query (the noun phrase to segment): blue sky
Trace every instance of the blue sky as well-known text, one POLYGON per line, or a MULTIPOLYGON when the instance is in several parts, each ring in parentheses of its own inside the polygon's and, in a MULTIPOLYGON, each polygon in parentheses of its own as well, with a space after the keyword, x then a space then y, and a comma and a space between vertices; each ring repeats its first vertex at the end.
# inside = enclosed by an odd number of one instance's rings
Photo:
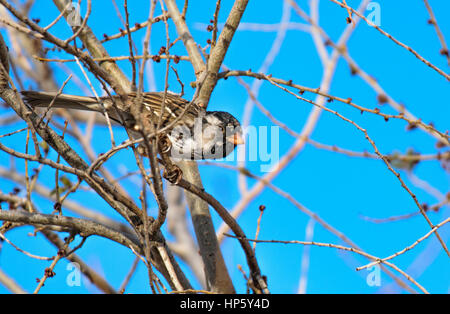
MULTIPOLYGON (((407 214, 418 211, 413 200, 386 165, 378 160, 346 156, 307 145, 272 182, 348 237, 367 253, 380 257, 386 257, 410 245, 430 230, 422 215, 394 222, 374 223, 362 217, 384 218, 407 214)), ((445 132, 449 125, 450 107, 448 81, 408 52, 363 22, 355 31, 348 44, 348 51, 358 65, 377 80, 389 95, 427 123, 433 122, 438 130, 445 132)), ((386 273, 381 273, 380 286, 369 286, 366 281, 369 270, 355 271, 356 267, 367 264, 368 260, 356 254, 335 249, 311 246, 309 251, 306 293, 372 293, 403 292, 386 273)), ((448 73, 449 67, 444 57, 438 53, 441 47, 433 27, 427 24, 429 17, 422 1, 395 1, 379 0, 381 11, 381 28, 411 47, 436 66, 448 73)), ((255 235, 260 204, 266 205, 258 238, 269 240, 305 240, 305 229, 311 219, 286 199, 267 188, 251 202, 238 221, 250 239, 255 235)), ((382 153, 405 152, 410 148, 425 154, 437 154, 435 138, 420 130, 405 132, 405 121, 391 120, 386 123, 381 117, 360 112, 335 101, 329 107, 364 127, 382 153)), ((320 85, 323 69, 310 33, 294 29, 287 31, 281 47, 267 73, 314 89, 320 85)), ((435 237, 431 236, 412 250, 391 261, 414 278, 431 293, 448 293, 450 281, 449 259, 435 237)), ((305 247, 298 244, 260 244, 256 248, 256 254, 263 274, 268 277, 269 289, 275 293, 297 293, 300 277, 300 266, 305 247)), ((129 250, 104 239, 90 237, 78 254, 90 265, 105 276, 114 287, 119 287, 134 259, 129 250)), ((259 71, 277 36, 276 31, 258 32, 242 29, 236 33, 224 63, 229 69, 259 71)), ((312 105, 300 101, 264 81, 260 87, 258 99, 279 120, 296 132, 301 132, 312 105)), ((319 142, 356 151, 374 152, 364 134, 331 113, 323 112, 311 138, 319 142)), ((0 268, 29 291, 34 291, 36 279, 51 262, 31 259, 4 242, 0 252, 0 268)), ((355 103, 371 109, 377 106, 377 93, 358 76, 352 76, 346 61, 340 58, 329 93, 344 98, 351 97, 355 103)), ((200 165, 205 189, 231 210, 241 197, 238 187, 237 172, 210 165, 200 165)), ((219 82, 211 98, 209 110, 226 110, 242 120, 248 94, 234 77, 219 82)), ((93 1, 92 14, 88 23, 98 37, 115 34, 122 25, 110 0, 93 1)), ((205 45, 210 35, 204 28, 214 13, 215 1, 190 0, 187 22, 197 43, 205 45)), ((282 17, 282 1, 259 0, 250 2, 243 18, 243 23, 278 24, 282 17)), ((327 0, 320 0, 320 24, 334 42, 346 27, 346 10, 327 0)), ((24 227, 8 233, 8 238, 25 250, 43 256, 55 255, 54 247, 39 235, 31 237, 32 228, 24 227)), ((414 174, 431 185, 443 195, 449 191, 449 176, 437 161, 424 161, 415 168, 414 174)), ((222 247, 226 261, 238 292, 245 292, 245 283, 236 265, 245 265, 245 258, 236 239, 226 239, 222 247)), ((82 293, 98 291, 85 280, 80 287, 71 287, 66 284, 67 262, 62 260, 55 268, 56 276, 48 280, 41 292, 82 293)), ((106 204, 92 193, 80 191, 73 195, 74 199, 108 216, 119 218, 106 204)), ((444 36, 450 37, 450 2, 431 0, 431 4, 444 36)), ((37 0, 30 16, 41 18, 40 25, 47 25, 59 14, 50 0, 37 0)), ((129 293, 149 292, 148 277, 144 265, 140 264, 127 289, 129 293)), ((405 182, 421 203, 435 204, 441 201, 412 182, 404 171, 398 170, 405 182)), ((110 160, 108 166, 115 175, 120 175, 120 169, 134 167, 132 154, 126 150, 110 160)), ((151 64, 155 73, 153 81, 146 76, 146 90, 164 88, 165 62, 151 64)), ((131 24, 144 21, 148 15, 147 1, 129 1, 131 24)), ((194 91, 187 83, 195 80, 192 68, 187 62, 180 62, 176 67, 185 85, 186 98, 192 97, 194 91)), ((316 222, 312 241, 347 245, 316 222)), ((153 25, 151 44, 153 54, 166 44, 164 23, 153 25)), ((128 44, 125 38, 105 44, 110 56, 128 55, 128 44)), ((279 130, 279 152, 282 157, 296 140, 284 131, 279 130)), ((4 144, 24 152, 25 133, 0 140, 4 144)), ((255 107, 250 125, 271 127, 273 123, 255 107)), ((432 223, 439 223, 450 215, 447 206, 436 212, 429 212, 432 223)), ((54 170, 43 168, 41 182, 54 187, 54 170)), ((61 21, 51 31, 64 38, 71 35, 67 26, 61 21)), ((133 197, 140 192, 135 178, 122 182, 133 197)), ((53 204, 37 196, 34 200, 42 212, 50 213, 53 204)), ((233 2, 224 0, 218 22, 224 22, 233 2)), ((294 23, 305 23, 292 9, 286 9, 284 14, 294 23)), ((64 92, 74 94, 85 93, 75 84, 70 81, 64 92)), ((0 178, 0 191, 10 192, 14 186, 10 181, 0 178)), ((260 170, 261 162, 248 162, 248 169, 258 175, 264 175, 260 170)), ((111 144, 106 140, 95 146, 97 153, 108 151, 111 144)), ((0 166, 9 168, 12 160, 0 151, 0 166)), ((68 75, 53 63, 58 81, 62 83, 68 75)), ((108 131, 100 126, 94 133, 100 139, 109 139, 108 131)), ((140 51, 145 30, 132 34, 140 51)), ((119 61, 119 66, 131 78, 131 67, 128 61, 119 61)), ((171 74, 169 82, 171 91, 180 92, 175 76, 171 74)), ((448 242, 450 228, 447 224, 439 230, 441 237, 448 242)), ((186 55, 184 48, 179 42, 173 49, 174 54, 186 55)), ((84 78, 76 64, 67 64, 77 76, 84 78)), ((18 125, 2 127, 2 134, 18 129, 18 125)), ((304 11, 309 12, 309 1, 297 1, 304 11)), ((16 160, 16 166, 19 172, 24 170, 24 161, 16 160)), ((221 225, 220 217, 212 213, 216 229, 221 225)), ((383 112, 396 113, 387 105, 380 107, 383 112)), ((346 1, 354 8, 361 1, 346 1)), ((51 54, 54 57, 67 58, 63 53, 51 54)), ((80 151, 78 144, 68 139, 72 146, 80 151)), ((176 38, 175 30, 171 27, 170 38, 176 38)), ((27 88, 34 88, 31 82, 24 81, 27 88)), ((122 1, 117 1, 119 9, 123 12, 122 1)), ((11 113, 2 107, 0 114, 11 113)), ((305 97, 314 99, 314 95, 305 93, 305 97)), ((250 85, 253 79, 242 78, 250 85)), ((0 293, 8 292, 0 285, 0 293)), ((250 188, 255 182, 247 179, 250 188)), ((153 214, 156 207, 150 202, 153 214)))

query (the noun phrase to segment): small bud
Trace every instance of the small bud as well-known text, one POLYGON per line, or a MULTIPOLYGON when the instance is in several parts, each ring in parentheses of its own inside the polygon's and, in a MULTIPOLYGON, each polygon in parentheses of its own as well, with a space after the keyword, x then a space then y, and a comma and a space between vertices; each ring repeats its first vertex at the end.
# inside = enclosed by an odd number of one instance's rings
POLYGON ((45 272, 45 275, 49 278, 54 277, 56 275, 54 271, 49 268, 46 268, 44 272, 45 272))
POLYGON ((380 94, 377 96, 377 100, 380 105, 382 105, 388 102, 388 97, 384 94, 380 94))
POLYGON ((412 122, 413 123, 409 123, 406 127, 406 130, 409 131, 413 130, 417 128, 417 124, 412 122))
POLYGON ((55 210, 60 213, 61 211, 61 209, 62 207, 60 202, 56 202, 53 207, 54 207, 55 210))

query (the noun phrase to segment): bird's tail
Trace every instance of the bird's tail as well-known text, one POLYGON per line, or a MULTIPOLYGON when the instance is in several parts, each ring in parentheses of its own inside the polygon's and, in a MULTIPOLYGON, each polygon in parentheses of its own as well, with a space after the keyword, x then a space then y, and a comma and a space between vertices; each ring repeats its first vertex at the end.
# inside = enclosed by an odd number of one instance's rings
POLYGON ((95 111, 102 112, 101 106, 98 102, 94 97, 79 96, 71 95, 61 94, 56 97, 57 93, 47 92, 26 91, 22 91, 23 100, 31 107, 48 107, 53 100, 52 108, 61 108, 83 110, 95 111))

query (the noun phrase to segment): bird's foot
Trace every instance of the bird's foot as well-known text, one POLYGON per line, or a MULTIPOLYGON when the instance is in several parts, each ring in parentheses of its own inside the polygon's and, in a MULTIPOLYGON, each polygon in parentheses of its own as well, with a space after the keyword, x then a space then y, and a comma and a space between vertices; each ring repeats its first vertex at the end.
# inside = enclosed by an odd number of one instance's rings
POLYGON ((183 176, 182 170, 176 165, 172 164, 167 166, 166 167, 163 172, 163 177, 173 184, 177 185, 181 180, 183 176))
POLYGON ((158 137, 158 143, 160 151, 160 152, 164 154, 169 152, 171 150, 172 146, 172 144, 169 138, 166 134, 160 134, 158 137))

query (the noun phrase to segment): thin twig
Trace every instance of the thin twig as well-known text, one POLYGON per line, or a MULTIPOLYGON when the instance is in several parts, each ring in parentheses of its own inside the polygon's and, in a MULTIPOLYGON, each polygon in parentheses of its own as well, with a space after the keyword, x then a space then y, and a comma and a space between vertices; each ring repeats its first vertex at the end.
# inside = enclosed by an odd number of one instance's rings
POLYGON ((218 18, 221 4, 221 0, 217 0, 216 5, 216 7, 213 18, 213 27, 212 34, 211 47, 211 51, 215 49, 214 48, 216 44, 218 28, 218 18))
POLYGON ((130 56, 129 56, 132 67, 132 75, 131 90, 134 91, 136 90, 136 60, 134 57, 133 48, 133 44, 131 32, 129 24, 129 16, 127 0, 124 0, 124 6, 126 21, 125 28, 126 26, 127 35, 128 39, 129 49, 130 56))
MULTIPOLYGON (((359 250, 352 247, 347 247, 340 245, 330 243, 312 242, 301 241, 293 240, 286 240, 288 241, 280 240, 265 240, 245 239, 251 242, 255 241, 259 243, 269 243, 292 244, 311 245, 316 246, 334 248, 336 249, 353 252, 372 260, 378 260, 378 258, 365 252, 359 250)), ((381 262, 396 270, 404 276, 408 280, 418 287, 421 291, 427 294, 429 292, 410 276, 395 265, 386 261, 381 262)), ((239 237, 228 234, 224 234, 228 237, 239 239, 239 237)))
POLYGON ((67 239, 63 248, 59 249, 57 254, 50 266, 46 268, 43 276, 39 281, 37 286, 33 293, 33 294, 37 294, 39 292, 47 278, 52 277, 56 274, 53 271, 54 268, 59 260, 66 255, 66 251, 68 247, 68 246, 73 240, 75 235, 71 234, 67 239))
POLYGON ((440 54, 446 57, 449 65, 450 67, 450 55, 448 47, 445 40, 444 35, 441 30, 437 22, 437 20, 429 3, 428 0, 423 0, 428 12, 430 16, 430 18, 429 23, 433 25, 435 29, 440 42, 441 42, 442 48, 440 51, 440 54))
POLYGON ((0 232, 0 238, 12 246, 18 251, 24 254, 29 257, 40 260, 52 260, 56 257, 44 257, 33 254, 21 249, 13 243, 0 232))
MULTIPOLYGON (((374 142, 368 134, 367 130, 361 127, 353 121, 345 117, 336 111, 330 109, 319 104, 317 104, 296 94, 292 92, 286 88, 274 82, 269 79, 269 82, 287 92, 297 98, 317 106, 323 110, 327 111, 337 116, 346 122, 350 123, 356 128, 363 133, 367 141, 369 141, 375 152, 383 161, 391 172, 396 176, 401 185, 413 199, 416 205, 419 209, 422 215, 432 230, 434 226, 422 206, 419 202, 416 196, 408 187, 400 176, 398 172, 392 168, 390 161, 383 155, 379 151, 377 147, 374 142)), ((441 245, 448 256, 450 256, 450 252, 436 229, 435 234, 441 245)))
POLYGON ((336 0, 329 0, 350 11, 358 16, 365 21, 368 25, 373 27, 382 34, 393 41, 393 42, 402 47, 410 52, 418 59, 434 70, 445 78, 450 81, 450 75, 446 73, 434 65, 423 57, 417 52, 409 46, 401 42, 385 31, 378 26, 369 21, 365 16, 347 5, 336 0))

